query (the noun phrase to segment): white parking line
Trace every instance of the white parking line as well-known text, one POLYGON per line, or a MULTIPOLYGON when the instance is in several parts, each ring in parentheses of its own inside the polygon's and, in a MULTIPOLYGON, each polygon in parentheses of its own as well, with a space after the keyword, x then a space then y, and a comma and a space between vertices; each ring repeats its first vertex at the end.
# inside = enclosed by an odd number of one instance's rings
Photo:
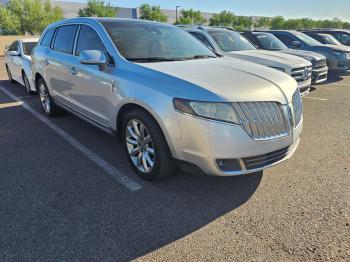
POLYGON ((140 190, 142 186, 123 174, 117 169, 106 161, 97 155, 89 149, 52 122, 47 118, 41 115, 27 104, 5 89, 0 86, 0 90, 2 91, 14 100, 21 103, 21 106, 45 124, 65 140, 81 152, 98 166, 102 168, 105 172, 115 178, 119 183, 123 185, 131 191, 135 191, 140 190))
POLYGON ((326 101, 329 99, 321 98, 317 98, 308 96, 306 97, 302 97, 304 98, 316 100, 322 101, 326 101))

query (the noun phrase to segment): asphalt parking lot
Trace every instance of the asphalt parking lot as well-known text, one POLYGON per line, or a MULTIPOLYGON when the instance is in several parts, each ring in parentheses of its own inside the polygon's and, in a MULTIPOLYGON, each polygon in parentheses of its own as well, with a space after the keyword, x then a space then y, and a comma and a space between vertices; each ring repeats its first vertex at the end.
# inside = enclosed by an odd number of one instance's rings
POLYGON ((258 174, 227 178, 201 176, 179 172, 168 178, 153 183, 140 180, 130 168, 119 141, 111 136, 68 113, 48 121, 40 109, 39 99, 35 96, 27 96, 22 85, 9 83, 5 74, 4 61, 0 58, 0 261, 124 261, 134 259, 142 261, 208 261, 223 260, 246 261, 350 261, 350 75, 334 77, 326 84, 315 86, 310 94, 304 99, 304 128, 298 150, 291 160, 258 174))

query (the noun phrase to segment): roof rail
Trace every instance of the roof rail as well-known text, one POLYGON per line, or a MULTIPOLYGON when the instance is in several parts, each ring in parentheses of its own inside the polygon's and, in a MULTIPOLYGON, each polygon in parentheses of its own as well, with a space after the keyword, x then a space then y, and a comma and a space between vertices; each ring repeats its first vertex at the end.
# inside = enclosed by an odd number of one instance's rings
POLYGON ((201 30, 205 30, 204 26, 200 24, 178 24, 175 26, 186 28, 196 28, 201 30))
POLYGON ((233 31, 237 31, 233 28, 232 28, 225 26, 209 26, 212 28, 216 28, 225 29, 233 31))

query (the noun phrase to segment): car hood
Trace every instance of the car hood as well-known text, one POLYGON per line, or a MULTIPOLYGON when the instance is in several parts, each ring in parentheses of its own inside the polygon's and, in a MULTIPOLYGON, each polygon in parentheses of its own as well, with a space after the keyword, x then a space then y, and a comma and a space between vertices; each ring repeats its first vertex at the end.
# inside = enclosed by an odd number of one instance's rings
POLYGON ((262 50, 247 50, 243 51, 236 51, 225 53, 232 57, 241 59, 260 64, 271 67, 278 67, 286 69, 288 68, 290 70, 286 70, 286 72, 291 70, 293 68, 300 67, 304 67, 310 65, 310 62, 302 58, 287 54, 272 51, 262 50))
POLYGON ((280 52, 284 53, 301 57, 305 58, 309 58, 318 61, 327 59, 326 58, 326 57, 319 53, 315 52, 302 50, 290 49, 285 49, 283 50, 277 50, 280 52))
MULTIPOLYGON (((222 58, 216 58, 154 63, 143 63, 137 65, 150 69, 178 78, 205 89, 210 92, 222 98, 223 101, 231 102, 238 101, 277 101, 284 104, 290 101, 297 87, 296 81, 286 74, 270 68, 256 64, 247 62, 242 60, 224 57, 222 58)), ((178 89, 175 94, 180 97, 191 92, 184 90, 178 89)), ((191 99, 201 99, 201 97, 181 97, 191 99)))

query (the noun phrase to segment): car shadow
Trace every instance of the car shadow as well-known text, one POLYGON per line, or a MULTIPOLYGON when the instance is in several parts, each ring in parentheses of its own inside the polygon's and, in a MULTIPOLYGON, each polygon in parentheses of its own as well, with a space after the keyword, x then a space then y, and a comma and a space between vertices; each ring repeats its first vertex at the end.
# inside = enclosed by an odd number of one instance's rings
MULTIPOLYGON (((6 250, 15 256, 22 256, 34 260, 41 258, 45 260, 93 260, 130 261, 191 234, 246 203, 256 191, 262 180, 263 172, 248 175, 232 177, 212 177, 178 171, 174 175, 155 182, 147 182, 137 178, 127 162, 120 142, 116 142, 115 138, 72 115, 50 120, 110 163, 114 165, 125 175, 143 185, 142 190, 131 192, 118 183, 113 177, 107 175, 89 160, 80 154, 72 147, 63 143, 55 133, 40 135, 41 123, 36 124, 35 119, 23 114, 18 131, 18 136, 13 132, 13 139, 27 150, 25 163, 17 162, 16 170, 23 168, 24 172, 17 171, 5 176, 8 181, 30 181, 34 178, 35 184, 25 183, 20 187, 12 186, 7 194, 22 196, 26 196, 3 209, 3 220, 13 227, 6 226, 6 232, 13 232, 14 239, 6 241, 6 250), (49 159, 39 165, 37 159, 49 159), (21 135, 21 128, 26 131, 26 136, 21 135)), ((21 96, 25 91, 18 85, 13 85, 13 92, 21 96)), ((30 103, 40 113, 40 102, 36 99, 30 103)), ((0 85, 8 85, 7 81, 0 81, 0 85)))

